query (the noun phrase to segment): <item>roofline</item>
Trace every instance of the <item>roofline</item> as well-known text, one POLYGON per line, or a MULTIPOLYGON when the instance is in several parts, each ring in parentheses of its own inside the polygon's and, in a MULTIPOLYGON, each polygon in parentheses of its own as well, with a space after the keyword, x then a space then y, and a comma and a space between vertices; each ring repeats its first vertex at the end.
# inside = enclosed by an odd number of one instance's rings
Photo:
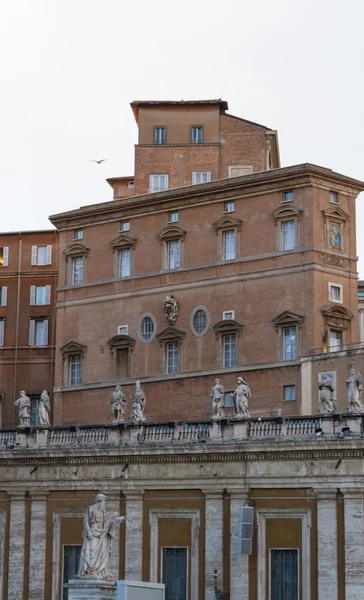
POLYGON ((266 126, 237 116, 229 113, 224 113, 224 116, 232 118, 249 124, 263 128, 267 130, 271 129, 270 128, 266 126))
POLYGON ((177 199, 181 197, 196 196, 232 189, 246 185, 247 188, 264 183, 288 179, 292 177, 310 175, 326 178, 332 181, 337 181, 353 187, 359 192, 364 190, 364 182, 340 174, 335 172, 330 169, 309 163, 303 163, 303 164, 252 173, 252 174, 231 178, 226 178, 199 185, 191 185, 177 188, 173 188, 162 192, 131 196, 98 204, 87 205, 71 211, 50 215, 49 219, 54 224, 62 220, 71 220, 78 216, 85 216, 92 213, 113 212, 120 208, 124 208, 131 205, 150 204, 154 204, 162 200, 177 199))
POLYGON ((58 234, 58 232, 56 228, 52 229, 36 230, 14 231, 4 232, 0 232, 0 236, 21 235, 41 234, 45 234, 54 233, 58 234))
POLYGON ((220 112, 225 112, 228 108, 228 102, 221 99, 209 99, 205 100, 183 100, 179 101, 173 100, 136 100, 131 102, 130 105, 132 109, 136 123, 138 124, 139 120, 139 108, 145 106, 193 106, 220 105, 220 112))
POLYGON ((110 182, 123 181, 127 181, 132 180, 136 177, 133 175, 129 176, 123 176, 117 177, 119 176, 108 178, 106 180, 109 184, 110 182))

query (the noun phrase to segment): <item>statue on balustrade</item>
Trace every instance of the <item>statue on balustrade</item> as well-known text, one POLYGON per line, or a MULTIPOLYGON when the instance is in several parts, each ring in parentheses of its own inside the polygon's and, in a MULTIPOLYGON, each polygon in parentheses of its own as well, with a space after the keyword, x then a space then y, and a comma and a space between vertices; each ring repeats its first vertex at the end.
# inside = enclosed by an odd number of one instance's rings
POLYGON ((114 417, 112 423, 115 424, 124 422, 125 416, 126 405, 126 401, 125 394, 121 390, 121 386, 117 385, 115 389, 112 393, 112 395, 108 402, 111 403, 111 408, 113 416, 114 417))
POLYGON ((335 412, 335 407, 333 398, 335 389, 334 388, 333 381, 328 373, 323 373, 318 385, 319 391, 319 401, 322 405, 323 413, 330 414, 335 412))
POLYGON ((179 308, 177 300, 173 296, 167 296, 163 301, 163 308, 167 322, 170 326, 174 325, 178 317, 179 312, 179 308))
POLYGON ((43 391, 38 402, 38 421, 40 427, 50 427, 50 421, 49 417, 50 407, 50 401, 49 396, 47 390, 43 390, 43 391))
POLYGON ((132 408, 131 419, 134 424, 139 424, 144 422, 147 420, 144 416, 144 411, 146 402, 146 398, 144 393, 140 386, 140 382, 136 380, 136 387, 132 402, 132 408))
POLYGON ((246 381, 243 377, 238 377, 236 381, 237 385, 233 393, 233 397, 235 409, 235 416, 240 417, 251 417, 248 409, 248 403, 251 396, 251 392, 249 386, 246 381))
POLYGON ((20 422, 18 426, 23 428, 30 427, 31 407, 31 400, 23 389, 20 393, 20 397, 15 401, 14 405, 19 408, 19 420, 20 422))
POLYGON ((106 509, 105 505, 107 498, 104 494, 97 494, 95 503, 86 510, 84 520, 83 541, 80 558, 78 577, 90 577, 98 579, 112 579, 111 575, 107 570, 108 561, 112 552, 113 542, 120 524, 125 520, 125 516, 119 516, 112 520, 108 521, 106 513, 106 509))
POLYGON ((353 367, 350 371, 350 375, 346 382, 348 389, 348 411, 355 413, 363 413, 364 409, 362 401, 362 378, 359 372, 353 367))
POLYGON ((224 410, 224 386, 221 384, 219 379, 215 379, 215 384, 212 388, 210 395, 212 399, 212 419, 222 419, 225 417, 224 410))

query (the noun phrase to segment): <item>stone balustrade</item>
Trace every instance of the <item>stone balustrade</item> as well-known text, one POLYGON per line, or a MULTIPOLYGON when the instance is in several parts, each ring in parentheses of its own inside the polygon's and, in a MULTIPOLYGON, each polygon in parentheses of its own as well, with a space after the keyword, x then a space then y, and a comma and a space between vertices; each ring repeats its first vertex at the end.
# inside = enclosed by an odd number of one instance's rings
POLYGON ((54 448, 59 447, 96 446, 109 445, 113 446, 124 445, 187 444, 203 442, 215 443, 232 441, 259 442, 259 440, 297 440, 315 438, 329 439, 364 436, 363 427, 364 415, 347 413, 342 414, 295 417, 260 418, 240 419, 232 418, 219 421, 179 422, 159 423, 145 423, 138 426, 131 423, 123 423, 119 425, 54 427, 47 429, 39 428, 0 430, 0 448, 30 447, 45 447, 54 448))

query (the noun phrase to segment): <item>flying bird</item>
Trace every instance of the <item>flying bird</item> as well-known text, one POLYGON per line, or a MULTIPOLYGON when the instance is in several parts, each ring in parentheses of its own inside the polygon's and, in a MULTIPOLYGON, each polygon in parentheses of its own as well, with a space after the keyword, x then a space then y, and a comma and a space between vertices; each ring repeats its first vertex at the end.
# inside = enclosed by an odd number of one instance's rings
POLYGON ((100 160, 90 160, 90 162, 94 162, 98 164, 100 164, 109 159, 102 159, 100 160))

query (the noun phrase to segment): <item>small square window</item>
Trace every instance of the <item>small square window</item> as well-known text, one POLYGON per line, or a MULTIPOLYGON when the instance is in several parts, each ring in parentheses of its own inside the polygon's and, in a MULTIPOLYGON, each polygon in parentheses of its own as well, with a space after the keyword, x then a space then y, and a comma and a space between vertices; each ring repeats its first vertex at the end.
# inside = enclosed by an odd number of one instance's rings
POLYGON ((128 184, 128 188, 134 188, 134 181, 130 181, 128 184))
POLYGON ((191 130, 192 138, 192 143, 201 144, 203 141, 203 127, 201 126, 193 126, 191 130))
POLYGON ((118 331, 118 335, 128 335, 128 325, 119 325, 117 331, 118 331))
POLYGON ((129 231, 130 229, 130 222, 128 221, 122 221, 120 224, 120 230, 123 231, 129 231))
POLYGON ((335 284, 329 283, 329 300, 333 302, 342 303, 343 301, 343 286, 339 284, 335 284))
POLYGON ((338 193, 333 191, 331 191, 330 194, 330 202, 336 203, 337 205, 338 201, 338 193))
POLYGON ((289 401, 296 400, 296 386, 294 385, 286 385, 284 386, 283 387, 284 395, 284 399, 285 401, 289 401))
POLYGON ((224 406, 226 407, 230 407, 234 406, 234 402, 233 393, 232 391, 228 392, 225 392, 224 397, 224 406))
POLYGON ((160 144, 162 145, 166 143, 166 128, 164 127, 155 127, 154 132, 154 143, 156 144, 160 144))
POLYGON ((285 202, 289 202, 294 200, 293 191, 291 190, 287 191, 284 191, 283 194, 283 201, 285 202))
POLYGON ((230 310, 231 311, 223 311, 223 320, 233 320, 234 318, 234 311, 230 310))
POLYGON ((74 238, 75 240, 79 240, 83 239, 83 229, 76 229, 74 232, 74 238))
POLYGON ((179 214, 178 211, 173 211, 169 213, 169 222, 178 222, 179 218, 179 214))
POLYGON ((233 201, 228 201, 230 202, 226 202, 224 206, 224 212, 229 212, 227 213, 234 212, 235 208, 234 203, 233 201))

